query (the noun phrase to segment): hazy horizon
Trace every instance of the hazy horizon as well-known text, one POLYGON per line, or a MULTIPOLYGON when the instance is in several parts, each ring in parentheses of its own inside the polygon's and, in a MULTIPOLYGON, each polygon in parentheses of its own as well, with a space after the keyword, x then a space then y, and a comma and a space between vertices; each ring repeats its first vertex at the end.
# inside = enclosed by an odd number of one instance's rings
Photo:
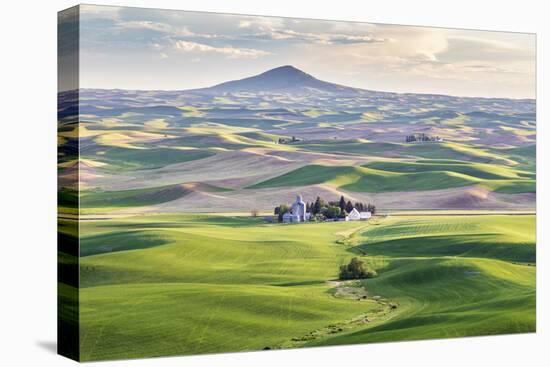
POLYGON ((535 58, 535 34, 466 30, 334 21, 223 14, 108 6, 82 5, 80 21, 80 87, 85 88, 140 90, 183 90, 208 87, 224 82, 253 76, 283 65, 291 65, 321 80, 361 89, 402 93, 420 93, 470 97, 507 98, 536 98, 535 58))
MULTIPOLYGON (((110 90, 133 91, 154 91, 167 92, 188 91, 206 88, 213 87, 226 82, 239 80, 260 75, 265 72, 284 66, 290 66, 294 67, 294 65, 280 65, 258 74, 242 76, 241 78, 221 81, 218 83, 211 85, 206 85, 194 88, 176 89, 139 89, 141 88, 133 89, 119 88, 115 87, 111 88, 84 87, 78 88, 84 90, 110 90)), ((528 100, 535 100, 535 98, 523 97, 501 97, 479 96, 474 95, 470 96, 446 94, 442 93, 416 92, 412 91, 413 92, 397 92, 389 90, 363 88, 350 86, 351 85, 342 85, 344 86, 377 92, 403 94, 438 95, 461 98, 475 98, 498 99, 510 99, 519 100, 523 99, 528 100)), ((319 80, 332 83, 330 80, 326 80, 321 77, 313 75, 312 76, 319 80)), ((307 73, 307 71, 296 68, 302 71, 307 73)), ((338 82, 333 84, 339 84, 338 82)))

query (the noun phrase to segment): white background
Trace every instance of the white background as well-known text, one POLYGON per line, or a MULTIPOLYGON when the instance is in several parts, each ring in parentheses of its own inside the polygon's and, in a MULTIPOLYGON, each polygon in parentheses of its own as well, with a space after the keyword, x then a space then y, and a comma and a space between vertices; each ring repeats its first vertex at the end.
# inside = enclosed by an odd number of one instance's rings
MULTIPOLYGON (((0 15, 0 94, 0 258, 0 366, 66 366, 75 363, 55 354, 56 324, 56 33, 57 11, 72 6, 77 2, 63 0, 33 1, 8 0, 4 2, 0 15)), ((549 178, 548 171, 550 136, 548 125, 549 101, 542 88, 548 85, 548 73, 543 60, 548 62, 549 22, 545 1, 417 0, 360 0, 315 1, 283 0, 204 0, 110 1, 102 0, 102 4, 122 5, 327 19, 528 32, 538 33, 538 122, 538 227, 537 256, 538 310, 536 334, 414 342, 407 342, 281 351, 215 355, 112 362, 93 364, 100 366, 295 366, 301 365, 336 366, 352 364, 390 366, 537 366, 548 365, 550 358, 548 352, 550 343, 548 266, 550 253, 546 247, 550 238, 548 226, 549 194, 549 178)))

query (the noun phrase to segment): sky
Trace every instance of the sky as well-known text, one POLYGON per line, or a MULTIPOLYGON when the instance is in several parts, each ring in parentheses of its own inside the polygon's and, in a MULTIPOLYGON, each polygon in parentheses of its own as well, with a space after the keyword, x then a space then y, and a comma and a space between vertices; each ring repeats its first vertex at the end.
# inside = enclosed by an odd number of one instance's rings
POLYGON ((534 98, 536 90, 535 60, 536 56, 535 35, 530 34, 334 21, 222 14, 105 6, 83 5, 80 10, 80 88, 154 89, 179 90, 212 86, 219 83, 255 75, 282 65, 292 65, 322 80, 358 88, 383 91, 444 94, 460 96, 523 98, 534 98))

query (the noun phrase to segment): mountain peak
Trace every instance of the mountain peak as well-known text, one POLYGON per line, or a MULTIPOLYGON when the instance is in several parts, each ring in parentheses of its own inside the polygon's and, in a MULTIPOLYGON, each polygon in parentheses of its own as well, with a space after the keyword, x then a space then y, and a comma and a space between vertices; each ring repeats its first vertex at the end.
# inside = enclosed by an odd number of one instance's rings
POLYGON ((259 92, 266 93, 281 93, 300 94, 300 95, 313 93, 318 94, 357 94, 360 90, 323 81, 318 79, 291 65, 283 65, 254 76, 238 80, 231 81, 219 84, 212 87, 195 90, 196 92, 212 94, 223 93, 233 93, 248 92, 255 93, 259 92))
POLYGON ((293 73, 306 74, 306 73, 299 69, 291 65, 285 65, 283 66, 277 67, 269 70, 263 73, 263 74, 272 73, 293 73))

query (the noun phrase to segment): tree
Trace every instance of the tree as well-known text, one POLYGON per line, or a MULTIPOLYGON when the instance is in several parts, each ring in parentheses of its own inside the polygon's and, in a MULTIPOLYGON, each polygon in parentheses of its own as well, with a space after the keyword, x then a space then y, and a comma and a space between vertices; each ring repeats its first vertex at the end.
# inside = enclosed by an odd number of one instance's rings
POLYGON ((254 217, 258 217, 259 213, 259 210, 254 208, 254 209, 251 210, 251 216, 254 217))
POLYGON ((354 208, 354 207, 351 201, 349 201, 346 203, 346 207, 345 209, 348 213, 352 213, 351 212, 354 208))
POLYGON ((283 215, 291 211, 291 209, 288 205, 284 204, 282 204, 274 210, 277 212, 274 214, 278 215, 278 221, 281 222, 283 221, 283 215))
POLYGON ((367 211, 369 211, 374 215, 376 212, 376 207, 372 204, 369 203, 367 206, 367 211))
POLYGON ((339 278, 340 280, 359 279, 372 278, 378 275, 375 270, 369 269, 365 266, 365 263, 356 257, 352 258, 349 264, 340 266, 339 278))
POLYGON ((342 211, 344 211, 346 208, 346 202, 344 196, 342 195, 339 202, 339 206, 342 211))
POLYGON ((315 214, 321 213, 322 208, 326 206, 326 205, 322 199, 318 196, 313 206, 312 213, 312 214, 316 215, 315 214))
POLYGON ((327 218, 332 219, 337 218, 339 217, 341 213, 341 209, 337 206, 328 206, 326 209, 325 213, 324 213, 327 218))

